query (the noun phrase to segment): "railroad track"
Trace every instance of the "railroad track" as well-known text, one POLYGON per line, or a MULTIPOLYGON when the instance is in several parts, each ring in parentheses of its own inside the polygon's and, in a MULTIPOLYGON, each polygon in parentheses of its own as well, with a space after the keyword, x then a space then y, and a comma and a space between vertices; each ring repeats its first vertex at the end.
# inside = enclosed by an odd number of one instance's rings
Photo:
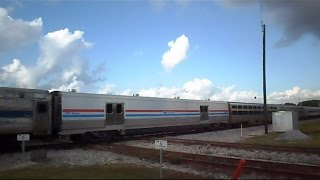
MULTIPOLYGON (((223 126, 219 127, 203 128, 188 130, 170 131, 161 132, 155 133, 150 133, 133 135, 123 136, 115 140, 119 140, 121 141, 122 139, 127 140, 137 140, 142 138, 146 138, 151 137, 149 138, 155 137, 174 136, 181 135, 194 134, 210 132, 217 131, 222 131, 224 130, 235 129, 239 127, 222 127, 223 126)), ((252 127, 250 126, 243 126, 246 127, 252 127)))
MULTIPOLYGON (((270 177, 274 177, 306 179, 320 179, 320 166, 310 165, 292 164, 269 161, 255 160, 245 160, 246 162, 243 173, 248 174, 266 175, 270 177)), ((230 174, 230 178, 233 171, 236 167, 238 163, 241 159, 239 158, 224 157, 208 155, 204 155, 187 153, 179 152, 168 151, 164 150, 163 153, 163 161, 168 162, 174 164, 178 164, 191 165, 196 168, 204 170, 211 170, 214 172, 220 172, 230 174)), ((100 150, 106 150, 117 153, 127 155, 136 156, 141 158, 159 161, 159 150, 146 148, 137 147, 115 144, 103 144, 99 145, 95 144, 96 145, 90 145, 87 147, 100 150)))
POLYGON ((238 143, 218 142, 210 141, 194 140, 190 140, 173 138, 169 137, 171 138, 166 138, 163 140, 167 140, 169 144, 170 142, 175 143, 180 143, 186 145, 203 145, 215 147, 233 148, 242 149, 254 149, 270 151, 275 152, 273 151, 287 152, 291 152, 305 154, 315 154, 320 155, 320 148, 309 148, 289 147, 282 146, 266 145, 250 144, 238 143))

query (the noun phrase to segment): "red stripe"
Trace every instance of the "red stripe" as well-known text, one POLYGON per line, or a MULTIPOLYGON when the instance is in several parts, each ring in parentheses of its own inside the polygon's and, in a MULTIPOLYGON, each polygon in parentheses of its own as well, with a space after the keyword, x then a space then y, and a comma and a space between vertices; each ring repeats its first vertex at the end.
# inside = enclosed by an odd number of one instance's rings
MULTIPOLYGON (((164 112, 162 111, 171 112, 199 112, 199 110, 136 110, 130 109, 132 110, 126 110, 126 112, 164 112)), ((63 112, 104 112, 104 110, 102 109, 63 109, 63 112)), ((209 110, 209 112, 228 112, 228 110, 209 110)))
POLYGON ((171 112, 199 112, 199 110, 126 110, 126 112, 164 112, 162 111, 171 112))
POLYGON ((63 112, 104 112, 104 110, 102 109, 63 109, 63 112))

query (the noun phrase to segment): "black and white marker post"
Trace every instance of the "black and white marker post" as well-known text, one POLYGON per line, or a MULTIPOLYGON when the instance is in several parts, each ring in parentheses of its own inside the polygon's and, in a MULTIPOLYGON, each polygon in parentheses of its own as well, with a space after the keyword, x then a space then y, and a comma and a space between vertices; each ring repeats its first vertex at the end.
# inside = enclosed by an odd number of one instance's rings
POLYGON ((21 141, 22 143, 21 145, 22 149, 22 153, 24 159, 25 157, 25 141, 29 141, 30 139, 30 135, 28 134, 17 134, 17 141, 21 141))
POLYGON ((161 180, 163 176, 162 173, 162 151, 163 149, 167 149, 167 141, 163 140, 155 140, 155 148, 160 150, 160 178, 161 180))

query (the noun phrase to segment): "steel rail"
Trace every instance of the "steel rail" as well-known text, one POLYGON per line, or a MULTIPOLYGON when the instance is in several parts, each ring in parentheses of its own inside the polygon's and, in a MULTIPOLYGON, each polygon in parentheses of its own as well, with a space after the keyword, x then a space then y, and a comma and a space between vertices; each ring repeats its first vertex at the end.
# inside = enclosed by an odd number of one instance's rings
POLYGON ((271 145, 264 145, 254 144, 238 143, 220 142, 212 141, 192 140, 173 138, 169 137, 171 138, 166 138, 164 139, 168 141, 168 143, 179 143, 189 145, 203 145, 217 147, 231 148, 246 149, 254 149, 270 151, 290 152, 308 154, 315 154, 320 155, 320 148, 312 148, 292 147, 281 146, 271 145))
MULTIPOLYGON (((293 164, 283 163, 271 161, 251 160, 245 160, 246 162, 244 169, 244 173, 255 173, 261 175, 266 175, 274 177, 296 178, 309 179, 320 179, 320 166, 311 165, 293 164)), ((193 154, 189 153, 168 151, 166 149, 163 153, 163 158, 164 162, 168 162, 174 164, 186 164, 208 170, 208 168, 215 171, 230 172, 235 169, 238 163, 242 159, 238 158, 224 157, 208 155, 193 154)), ((137 147, 115 144, 110 144, 106 145, 91 145, 90 148, 102 150, 106 150, 117 153, 127 155, 135 156, 156 161, 159 160, 159 151, 155 149, 137 147)))

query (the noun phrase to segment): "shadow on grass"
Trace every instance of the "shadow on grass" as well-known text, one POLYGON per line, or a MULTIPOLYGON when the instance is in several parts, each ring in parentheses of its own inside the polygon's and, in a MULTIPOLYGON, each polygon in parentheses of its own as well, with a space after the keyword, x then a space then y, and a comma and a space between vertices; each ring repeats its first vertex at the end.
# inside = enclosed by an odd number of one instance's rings
MULTIPOLYGON (((37 165, 31 166, 24 168, 11 170, 0 172, 0 179, 159 179, 159 168, 149 168, 141 166, 137 166, 132 164, 113 164, 97 166, 98 165, 82 167, 72 166, 61 165, 63 166, 46 165, 37 165)), ((163 169, 163 177, 167 179, 204 179, 204 177, 188 173, 179 172, 171 170, 163 169)))

